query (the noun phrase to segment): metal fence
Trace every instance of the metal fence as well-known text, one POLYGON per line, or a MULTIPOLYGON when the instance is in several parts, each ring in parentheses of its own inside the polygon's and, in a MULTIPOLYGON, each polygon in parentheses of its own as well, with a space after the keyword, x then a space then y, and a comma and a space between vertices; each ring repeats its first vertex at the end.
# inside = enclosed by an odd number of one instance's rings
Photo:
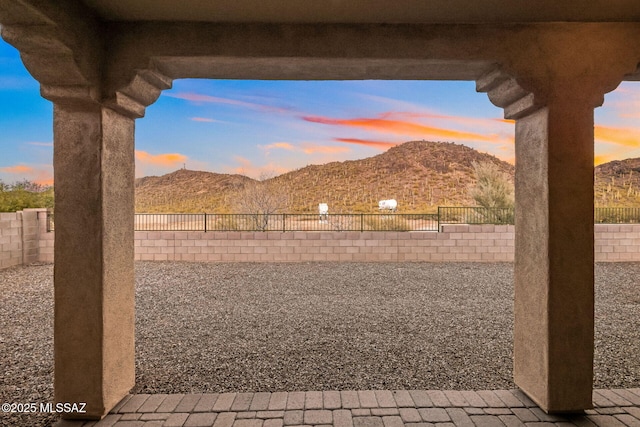
POLYGON ((494 208, 472 207, 439 207, 438 212, 439 224, 514 224, 514 209, 510 208, 494 208))
POLYGON ((388 231, 438 231, 438 214, 328 214, 324 215, 312 214, 136 214, 135 231, 261 231, 388 231))
POLYGON ((630 208, 612 208, 604 207, 595 209, 595 223, 610 224, 635 224, 640 223, 640 207, 630 208))
MULTIPOLYGON (((293 231, 440 231, 441 225, 452 224, 514 224, 514 210, 507 208, 451 207, 439 207, 436 214, 328 214, 324 215, 312 214, 152 214, 139 213, 135 215, 135 231, 141 231, 293 231)), ((595 208, 594 217, 595 223, 610 224, 629 224, 640 223, 640 208, 595 208)), ((54 231, 54 212, 47 212, 47 231, 54 231)))

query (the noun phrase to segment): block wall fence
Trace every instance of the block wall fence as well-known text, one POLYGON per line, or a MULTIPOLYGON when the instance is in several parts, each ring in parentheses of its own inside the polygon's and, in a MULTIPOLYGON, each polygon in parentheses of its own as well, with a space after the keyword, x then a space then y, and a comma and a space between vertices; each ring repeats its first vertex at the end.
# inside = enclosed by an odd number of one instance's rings
MULTIPOLYGON (((228 262, 262 262, 349 261, 360 262, 405 261, 440 262, 446 261, 475 262, 512 262, 514 258, 514 227, 505 225, 443 225, 441 232, 203 232, 142 231, 135 232, 135 260, 170 261, 228 262)), ((0 214, 0 268, 36 262, 54 262, 54 232, 46 232, 46 211, 41 209, 27 209, 21 212, 0 214)), ((619 224, 615 225, 595 224, 595 261, 600 262, 640 262, 640 224, 619 224)))
POLYGON ((14 213, 0 213, 0 268, 5 268, 17 265, 39 262, 53 262, 54 244, 54 238, 53 233, 47 233, 47 216, 46 209, 25 209, 14 213))

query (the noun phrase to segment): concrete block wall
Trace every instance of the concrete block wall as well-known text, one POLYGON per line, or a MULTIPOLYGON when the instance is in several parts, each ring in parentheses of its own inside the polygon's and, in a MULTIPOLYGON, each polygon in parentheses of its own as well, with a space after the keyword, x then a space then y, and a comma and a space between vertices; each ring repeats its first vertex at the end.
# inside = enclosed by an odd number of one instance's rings
POLYGON ((614 225, 600 224, 595 225, 595 260, 601 262, 640 262, 640 224, 618 224, 614 225))
POLYGON ((443 226, 443 232, 267 232, 136 232, 135 243, 136 260, 178 261, 245 262, 281 261, 286 262, 317 261, 422 261, 430 262, 447 261, 505 262, 513 261, 514 226, 477 225, 472 226, 443 226))
MULTIPOLYGON (((514 227, 501 225, 443 225, 441 233, 431 232, 270 232, 136 232, 135 241, 136 260, 159 260, 229 262, 254 262, 277 261, 295 262, 306 261, 415 261, 431 262, 450 261, 485 262, 512 262, 514 258, 514 227)), ((597 225, 595 227, 595 261, 600 262, 629 262, 640 261, 640 225, 597 225)))
POLYGON ((6 268, 23 263, 22 242, 22 224, 21 211, 14 213, 0 213, 0 268, 6 268))
MULTIPOLYGON (((314 261, 411 261, 434 262, 457 261, 480 262, 511 262, 514 258, 514 227, 501 225, 444 225, 441 232, 267 232, 151 232, 141 231, 135 233, 135 260, 226 262, 266 262, 270 261, 291 262, 314 261)), ((46 210, 36 209, 21 212, 0 214, 0 268, 35 262, 54 262, 54 233, 46 233, 46 210)), ((597 262, 640 262, 640 225, 597 225, 595 227, 595 258, 597 262)))
POLYGON ((15 265, 26 264, 42 261, 53 261, 53 235, 46 236, 46 209, 25 209, 25 210, 13 213, 0 213, 0 268, 7 268, 15 265), (42 249, 43 241, 50 241, 50 257, 42 258, 42 249))
POLYGON ((47 232, 47 214, 46 210, 39 210, 38 213, 38 262, 52 263, 54 260, 54 241, 55 233, 51 232, 47 232))

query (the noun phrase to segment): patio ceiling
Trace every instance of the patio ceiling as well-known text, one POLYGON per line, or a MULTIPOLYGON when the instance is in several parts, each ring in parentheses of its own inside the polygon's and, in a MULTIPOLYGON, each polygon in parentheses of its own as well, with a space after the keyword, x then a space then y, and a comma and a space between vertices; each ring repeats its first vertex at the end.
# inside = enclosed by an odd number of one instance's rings
POLYGON ((522 22, 621 22, 638 21, 640 17, 640 2, 636 0, 591 0, 569 1, 547 0, 371 0, 126 0, 84 0, 85 4, 95 11, 103 19, 111 21, 171 21, 297 23, 499 23, 522 22))

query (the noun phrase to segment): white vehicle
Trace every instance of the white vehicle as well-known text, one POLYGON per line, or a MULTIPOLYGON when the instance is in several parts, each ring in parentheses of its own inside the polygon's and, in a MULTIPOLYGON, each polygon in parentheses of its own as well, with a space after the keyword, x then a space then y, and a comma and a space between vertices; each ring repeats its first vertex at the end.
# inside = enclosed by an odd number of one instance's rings
POLYGON ((320 222, 327 222, 328 220, 328 213, 329 209, 327 203, 320 203, 318 206, 319 214, 319 218, 320 222))
POLYGON ((379 201, 379 210, 382 211, 396 212, 398 204, 396 200, 394 199, 390 199, 388 200, 383 200, 379 201))

